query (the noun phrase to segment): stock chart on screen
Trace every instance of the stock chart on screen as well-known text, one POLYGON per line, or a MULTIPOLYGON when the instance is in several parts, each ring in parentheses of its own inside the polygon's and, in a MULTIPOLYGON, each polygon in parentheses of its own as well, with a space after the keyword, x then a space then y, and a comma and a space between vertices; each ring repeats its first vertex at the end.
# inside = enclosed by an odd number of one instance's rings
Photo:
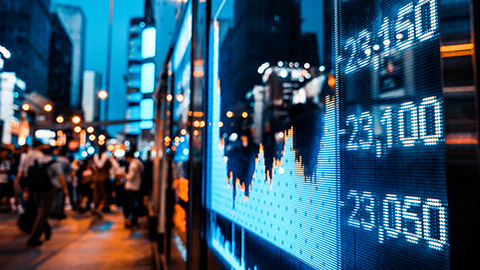
MULTIPOLYGON (((444 269, 449 267, 449 224, 446 186, 444 116, 437 0, 335 0, 333 4, 334 65, 330 73, 323 66, 291 65, 280 63, 262 65, 263 84, 254 87, 250 129, 225 127, 222 122, 224 94, 221 83, 211 84, 210 107, 211 134, 208 138, 209 153, 208 174, 209 244, 234 269, 379 269, 444 269), (282 105, 275 100, 274 82, 282 80, 282 105)), ((212 51, 213 63, 219 63, 218 29, 214 29, 212 51)), ((212 81, 218 82, 218 64, 214 64, 212 81)))

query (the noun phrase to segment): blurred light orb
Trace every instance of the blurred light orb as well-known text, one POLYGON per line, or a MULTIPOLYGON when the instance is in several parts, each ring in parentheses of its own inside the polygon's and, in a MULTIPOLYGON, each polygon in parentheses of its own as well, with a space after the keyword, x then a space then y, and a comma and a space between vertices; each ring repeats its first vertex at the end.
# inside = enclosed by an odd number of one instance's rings
POLYGON ((53 106, 51 104, 47 104, 44 106, 44 110, 47 112, 51 112, 53 110, 53 106))
POLYGON ((78 116, 73 116, 72 119, 71 119, 74 124, 77 124, 81 122, 81 118, 78 116))
POLYGON ((91 146, 87 148, 87 152, 89 155, 93 155, 95 152, 95 148, 92 146, 91 146))
POLYGON ((101 99, 106 99, 108 96, 108 92, 105 90, 100 90, 98 93, 98 97, 101 99))
POLYGON ((60 124, 64 122, 64 117, 63 116, 59 116, 56 118, 56 122, 60 124))

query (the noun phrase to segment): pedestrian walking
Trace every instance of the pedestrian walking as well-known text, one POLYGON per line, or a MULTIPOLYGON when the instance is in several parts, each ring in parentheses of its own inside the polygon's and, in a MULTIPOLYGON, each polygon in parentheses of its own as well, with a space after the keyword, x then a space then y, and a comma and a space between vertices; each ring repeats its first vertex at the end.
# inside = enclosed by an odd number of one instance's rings
POLYGON ((86 211, 91 210, 91 204, 93 200, 93 190, 94 186, 93 175, 94 174, 93 169, 93 163, 92 158, 87 158, 81 162, 81 164, 77 172, 77 178, 79 178, 77 190, 78 200, 77 198, 79 212, 82 213, 86 211))
MULTIPOLYGON (((70 162, 67 157, 68 151, 67 147, 58 148, 56 162, 57 162, 61 172, 64 175, 68 189, 69 198, 72 205, 74 205, 73 192, 73 182, 72 178, 74 171, 72 167, 70 162)), ((53 211, 53 217, 60 219, 64 219, 66 216, 64 211, 66 194, 64 194, 63 189, 57 190, 55 204, 53 211)))
POLYGON ((99 148, 99 153, 93 157, 94 169, 94 173, 93 177, 94 185, 93 195, 94 199, 94 209, 92 210, 92 214, 98 217, 103 217, 102 211, 104 206, 106 202, 106 198, 105 183, 109 178, 109 171, 112 165, 112 163, 106 151, 107 150, 105 145, 101 145, 99 148))
POLYGON ((26 245, 33 246, 40 246, 43 242, 39 240, 43 231, 45 240, 49 240, 52 232, 51 227, 48 222, 48 217, 52 209, 54 203, 56 190, 62 189, 64 194, 69 195, 65 178, 58 164, 52 156, 53 154, 53 149, 49 146, 45 146, 42 150, 43 155, 33 161, 33 164, 28 168, 27 179, 27 188, 29 193, 29 197, 35 201, 37 208, 37 214, 32 231, 26 245))
POLYGON ((144 170, 144 166, 142 162, 138 159, 134 157, 135 150, 131 150, 126 153, 125 158, 129 164, 128 168, 128 172, 125 174, 120 173, 119 177, 125 177, 125 196, 126 200, 123 207, 124 213, 126 219, 125 223, 125 227, 129 228, 138 225, 138 216, 140 193, 140 189, 142 181, 144 170))

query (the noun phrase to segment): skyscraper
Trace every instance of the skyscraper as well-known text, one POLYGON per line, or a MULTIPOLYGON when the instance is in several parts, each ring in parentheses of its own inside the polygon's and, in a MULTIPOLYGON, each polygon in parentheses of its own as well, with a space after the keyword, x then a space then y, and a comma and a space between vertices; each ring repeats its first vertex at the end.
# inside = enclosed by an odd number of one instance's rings
MULTIPOLYGON (((145 23, 142 18, 132 18, 130 21, 128 51, 128 58, 126 82, 127 86, 127 99, 126 120, 136 120, 140 119, 140 103, 142 99, 142 95, 140 91, 141 85, 141 76, 142 54, 142 31, 145 27, 145 23)), ((140 127, 138 122, 134 122, 126 124, 125 129, 126 134, 136 136, 140 134, 140 127)))
POLYGON ((80 108, 82 103, 81 101, 82 95, 82 80, 84 65, 85 32, 85 16, 82 10, 78 7, 66 5, 56 4, 53 7, 53 11, 58 14, 59 19, 63 24, 67 32, 71 39, 73 45, 72 68, 72 79, 70 101, 70 105, 74 108, 80 108))
POLYGON ((37 92, 43 95, 47 94, 48 74, 48 65, 50 33, 50 17, 49 10, 50 0, 0 0, 0 43, 11 51, 12 55, 5 63, 4 70, 14 72, 25 81, 29 89, 37 92))
POLYGON ((97 97, 97 94, 100 89, 101 85, 101 76, 99 72, 88 70, 84 72, 83 79, 83 90, 82 103, 82 107, 84 114, 84 118, 85 122, 90 122, 94 121, 99 120, 100 108, 100 101, 97 97))
POLYGON ((50 50, 49 56, 48 93, 48 97, 54 104, 54 110, 55 114, 60 114, 67 115, 71 114, 70 99, 71 95, 72 63, 72 43, 64 27, 56 14, 51 14, 51 27, 50 50))

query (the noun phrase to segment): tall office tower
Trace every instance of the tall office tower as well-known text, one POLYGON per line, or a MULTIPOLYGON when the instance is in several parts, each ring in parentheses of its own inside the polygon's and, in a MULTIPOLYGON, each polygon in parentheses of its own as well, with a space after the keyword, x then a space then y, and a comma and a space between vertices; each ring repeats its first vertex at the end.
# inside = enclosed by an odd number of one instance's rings
POLYGON ((47 94, 48 74, 48 65, 50 33, 50 15, 49 10, 50 0, 0 0, 0 44, 10 50, 12 54, 11 58, 5 61, 4 71, 14 71, 16 75, 24 80, 29 88, 43 95, 47 94))
POLYGON ((49 81, 48 90, 48 97, 54 104, 54 114, 60 114, 67 115, 71 114, 70 101, 71 82, 72 76, 71 70, 72 62, 72 43, 67 33, 62 24, 59 20, 57 14, 51 14, 51 32, 50 45, 49 62, 50 64, 48 77, 49 81))
POLYGON ((74 108, 80 108, 82 103, 81 101, 82 95, 82 79, 84 67, 85 30, 85 16, 81 8, 67 5, 55 4, 53 7, 53 12, 57 13, 60 20, 66 29, 68 34, 70 37, 73 45, 72 78, 70 101, 70 105, 74 108))
POLYGON ((95 71, 88 70, 84 72, 83 79, 83 90, 82 103, 82 107, 84 114, 84 119, 86 122, 90 122, 99 120, 100 112, 100 101, 98 97, 97 99, 97 94, 101 87, 101 74, 95 71))
MULTIPOLYGON (((145 23, 142 18, 132 18, 130 21, 128 51, 128 58, 126 82, 127 86, 127 99, 126 120, 136 120, 140 119, 140 103, 142 99, 142 94, 140 90, 141 86, 141 77, 142 55, 142 31, 145 27, 145 23)), ((127 136, 134 137, 140 134, 140 124, 136 122, 126 124, 125 129, 127 136)))

